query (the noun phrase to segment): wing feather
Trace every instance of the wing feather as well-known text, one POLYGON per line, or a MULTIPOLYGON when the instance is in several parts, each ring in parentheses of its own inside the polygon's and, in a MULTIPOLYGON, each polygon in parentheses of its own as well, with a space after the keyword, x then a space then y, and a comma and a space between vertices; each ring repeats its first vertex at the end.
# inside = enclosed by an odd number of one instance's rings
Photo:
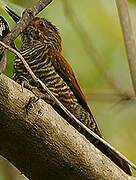
POLYGON ((88 106, 87 101, 80 87, 76 77, 70 65, 69 64, 61 54, 58 54, 54 56, 55 57, 51 59, 53 65, 58 73, 68 85, 69 85, 75 96, 79 102, 85 110, 92 114, 88 106))

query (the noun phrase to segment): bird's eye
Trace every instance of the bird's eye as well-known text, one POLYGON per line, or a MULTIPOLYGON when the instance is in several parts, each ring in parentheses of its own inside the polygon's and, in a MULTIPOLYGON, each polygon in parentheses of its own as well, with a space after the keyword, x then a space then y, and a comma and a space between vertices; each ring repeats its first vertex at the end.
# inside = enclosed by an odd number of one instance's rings
POLYGON ((39 24, 41 27, 44 27, 45 25, 43 21, 40 21, 39 24))

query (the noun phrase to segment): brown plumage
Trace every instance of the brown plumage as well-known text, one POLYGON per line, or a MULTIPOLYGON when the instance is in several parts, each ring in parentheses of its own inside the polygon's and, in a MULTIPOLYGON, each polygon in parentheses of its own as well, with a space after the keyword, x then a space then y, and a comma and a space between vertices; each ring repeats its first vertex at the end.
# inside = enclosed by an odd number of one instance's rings
MULTIPOLYGON (((28 26, 21 35, 22 41, 23 43, 20 52, 23 56, 37 77, 42 80, 49 89, 58 99, 74 116, 85 124, 89 128, 102 138, 102 136, 98 128, 95 120, 91 112, 86 99, 82 91, 81 90, 75 75, 72 69, 68 63, 62 55, 62 45, 61 38, 57 29, 57 28, 44 18, 40 18, 36 17, 28 26)), ((122 169, 128 174, 132 175, 131 174, 128 164, 124 160, 114 153, 107 147, 97 140, 92 137, 84 130, 76 124, 70 120, 60 107, 55 104, 54 103, 53 107, 58 113, 66 119, 79 131, 86 136, 86 138, 90 141, 107 156, 122 169)), ((39 85, 35 83, 29 74, 24 67, 20 59, 15 58, 14 67, 14 80, 21 84, 22 82, 22 76, 28 80, 31 85, 36 87, 43 93, 47 93, 39 85)), ((17 16, 14 12, 7 8, 7 10, 16 22, 19 20, 19 16, 17 16)))

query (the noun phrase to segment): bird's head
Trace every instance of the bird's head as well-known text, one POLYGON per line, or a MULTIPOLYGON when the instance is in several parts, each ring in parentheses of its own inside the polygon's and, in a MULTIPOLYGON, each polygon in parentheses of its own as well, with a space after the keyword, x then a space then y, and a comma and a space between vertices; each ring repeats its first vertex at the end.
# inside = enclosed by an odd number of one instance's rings
MULTIPOLYGON (((59 34, 58 29, 51 23, 44 18, 35 17, 23 31, 21 35, 21 36, 23 43, 30 45, 32 45, 39 42, 46 45, 48 44, 49 46, 54 48, 58 51, 61 51, 62 49, 61 42, 61 38, 59 34)), ((15 13, 7 7, 6 9, 7 11, 16 23, 20 20, 20 17, 15 13)))

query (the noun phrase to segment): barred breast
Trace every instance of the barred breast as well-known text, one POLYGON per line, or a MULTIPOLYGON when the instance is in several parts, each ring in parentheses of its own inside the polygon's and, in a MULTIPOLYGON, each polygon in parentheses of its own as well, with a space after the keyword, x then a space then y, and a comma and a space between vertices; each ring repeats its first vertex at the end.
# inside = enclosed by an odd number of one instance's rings
MULTIPOLYGON (((32 47, 28 49, 24 49, 20 51, 20 52, 27 62, 32 70, 39 79, 42 80, 49 89, 58 99, 75 117, 81 121, 87 126, 93 130, 95 129, 95 123, 92 119, 90 115, 79 103, 74 94, 70 88, 67 84, 59 75, 56 71, 51 61, 52 56, 50 56, 48 52, 48 48, 44 48, 46 47, 38 44, 34 46, 36 47, 32 47)), ((42 93, 46 93, 44 89, 38 84, 36 84, 24 67, 20 59, 16 58, 15 60, 14 67, 14 74, 13 79, 19 83, 21 84, 22 82, 22 77, 27 79, 29 81, 30 85, 37 87, 42 93)))

